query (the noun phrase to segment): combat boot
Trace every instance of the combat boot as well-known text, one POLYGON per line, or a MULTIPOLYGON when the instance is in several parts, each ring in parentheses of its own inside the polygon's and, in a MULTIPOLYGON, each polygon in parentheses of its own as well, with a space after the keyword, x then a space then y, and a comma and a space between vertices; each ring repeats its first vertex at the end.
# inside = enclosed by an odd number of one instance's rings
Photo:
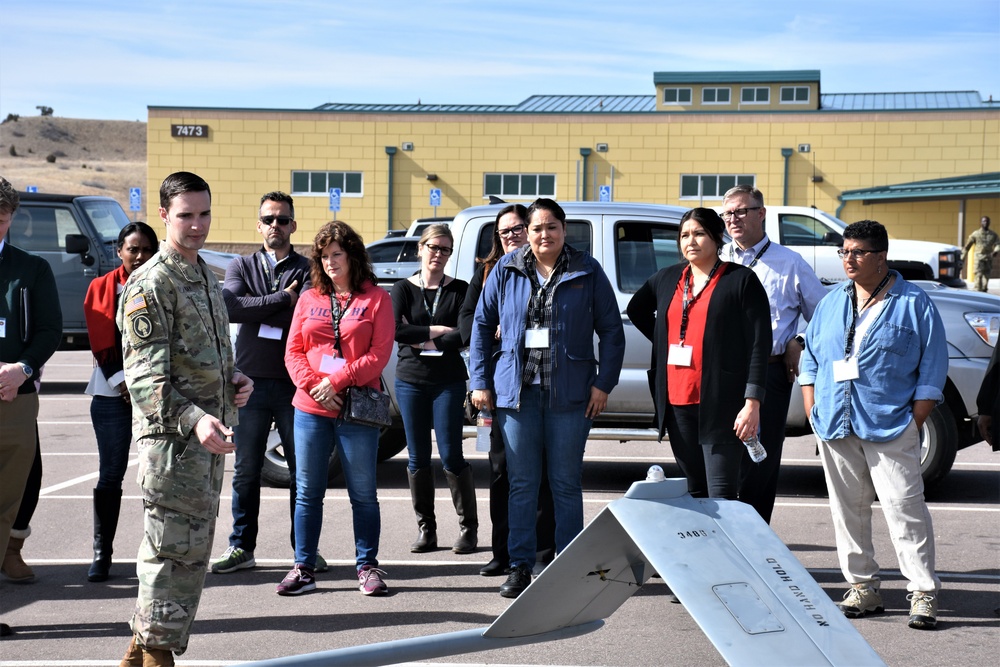
POLYGON ((138 645, 136 641, 136 637, 133 635, 119 667, 143 667, 143 654, 141 646, 138 645))
POLYGON ((170 650, 144 647, 143 650, 143 656, 142 667, 174 667, 175 663, 173 654, 170 650))

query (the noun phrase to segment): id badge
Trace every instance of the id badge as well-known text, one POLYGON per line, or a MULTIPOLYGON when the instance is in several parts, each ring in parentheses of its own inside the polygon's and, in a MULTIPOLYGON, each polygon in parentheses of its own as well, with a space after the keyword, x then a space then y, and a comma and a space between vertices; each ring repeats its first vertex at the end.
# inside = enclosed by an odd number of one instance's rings
POLYGON ((283 332, 282 328, 270 326, 263 323, 259 325, 259 331, 258 336, 263 339, 280 340, 282 336, 283 332))
POLYGON ((843 360, 834 361, 832 365, 833 375, 833 379, 837 382, 841 382, 858 379, 859 377, 859 370, 856 356, 843 360))
POLYGON ((335 357, 331 355, 323 355, 319 370, 321 374, 329 375, 333 374, 345 366, 346 360, 341 357, 335 357))
POLYGON ((525 347, 535 349, 540 348, 544 349, 549 347, 549 328, 532 328, 525 331, 525 347))
POLYGON ((674 366, 687 367, 691 366, 692 361, 693 347, 681 344, 671 344, 669 348, 667 363, 674 366))
POLYGON ((6 318, 0 318, 0 339, 5 338, 6 336, 6 318))

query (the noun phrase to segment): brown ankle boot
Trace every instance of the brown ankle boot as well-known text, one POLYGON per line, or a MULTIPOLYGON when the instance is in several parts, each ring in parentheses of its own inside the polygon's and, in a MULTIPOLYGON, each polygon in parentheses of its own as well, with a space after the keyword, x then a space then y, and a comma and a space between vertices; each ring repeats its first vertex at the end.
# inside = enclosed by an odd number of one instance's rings
POLYGON ((30 533, 30 528, 24 531, 12 530, 7 549, 0 567, 0 571, 9 580, 16 583, 28 583, 34 580, 35 576, 34 572, 23 560, 21 556, 24 540, 30 533))
POLYGON ((173 654, 170 650, 144 647, 143 650, 143 656, 142 667, 174 667, 175 663, 173 654))
POLYGON ((142 648, 137 644, 135 636, 133 635, 119 667, 143 667, 143 659, 142 648))

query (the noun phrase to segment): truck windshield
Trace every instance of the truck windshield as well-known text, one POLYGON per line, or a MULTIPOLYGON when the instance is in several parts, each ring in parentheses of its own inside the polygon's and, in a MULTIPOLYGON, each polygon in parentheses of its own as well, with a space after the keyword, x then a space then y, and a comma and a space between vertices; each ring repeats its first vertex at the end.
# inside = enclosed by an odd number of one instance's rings
POLYGON ((82 207, 99 235, 104 242, 117 242, 119 231, 131 222, 117 202, 97 201, 81 201, 82 207))

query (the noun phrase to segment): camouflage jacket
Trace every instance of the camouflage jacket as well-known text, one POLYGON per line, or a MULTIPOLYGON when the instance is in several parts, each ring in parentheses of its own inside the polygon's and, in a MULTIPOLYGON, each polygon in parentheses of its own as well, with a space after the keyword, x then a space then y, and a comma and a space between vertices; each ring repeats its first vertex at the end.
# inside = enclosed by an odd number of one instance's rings
POLYGON ((200 257, 196 267, 165 244, 159 252, 131 275, 120 300, 117 322, 122 334, 125 375, 133 406, 135 438, 166 435, 188 439, 195 425, 207 412, 231 427, 236 424, 235 388, 231 381, 235 371, 233 350, 229 338, 229 322, 219 283, 200 257))
POLYGON ((975 260, 980 261, 984 260, 990 261, 1000 245, 1000 236, 992 230, 980 228, 971 233, 963 249, 963 258, 967 256, 969 249, 975 247, 975 260))

